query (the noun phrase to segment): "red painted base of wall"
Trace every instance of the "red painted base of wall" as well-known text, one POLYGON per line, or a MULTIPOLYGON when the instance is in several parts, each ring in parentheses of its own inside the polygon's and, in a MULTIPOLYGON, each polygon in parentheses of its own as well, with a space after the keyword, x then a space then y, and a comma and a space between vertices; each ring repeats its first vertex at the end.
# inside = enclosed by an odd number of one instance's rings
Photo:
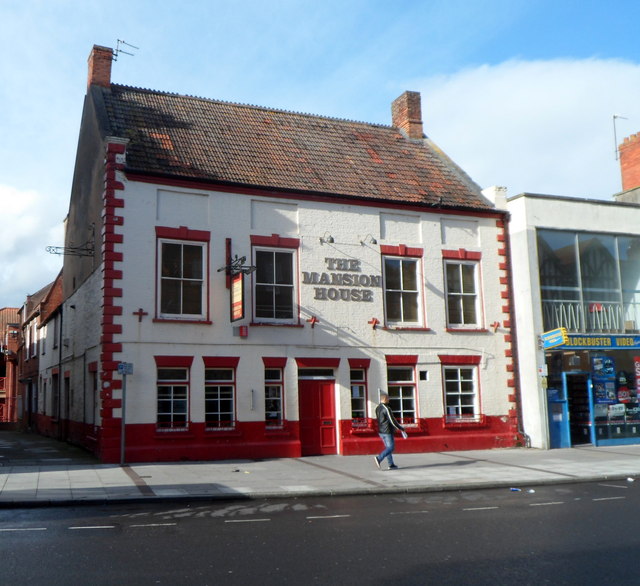
MULTIPOLYGON (((189 431, 172 431, 158 432, 154 424, 128 425, 125 438, 126 451, 125 458, 126 463, 143 462, 199 461, 242 459, 293 458, 301 456, 298 422, 288 422, 283 430, 266 430, 263 422, 244 422, 234 431, 207 431, 203 424, 191 424, 189 431)), ((512 426, 501 417, 489 417, 481 424, 472 424, 462 427, 447 427, 441 419, 420 420, 417 428, 408 428, 409 439, 396 438, 396 453, 415 453, 445 451, 462 451, 520 446, 518 434, 512 426)), ((112 421, 111 426, 100 428, 72 421, 55 421, 48 417, 38 416, 37 431, 42 434, 79 445, 94 453, 105 463, 119 463, 121 457, 119 420, 112 421)), ((382 443, 373 425, 365 429, 353 430, 351 420, 340 421, 340 454, 345 455, 367 455, 382 451, 382 443)))

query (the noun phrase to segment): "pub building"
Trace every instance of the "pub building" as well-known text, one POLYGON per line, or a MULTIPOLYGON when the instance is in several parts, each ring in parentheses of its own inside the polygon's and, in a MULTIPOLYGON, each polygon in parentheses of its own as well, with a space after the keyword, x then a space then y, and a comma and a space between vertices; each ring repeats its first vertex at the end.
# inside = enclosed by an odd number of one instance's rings
POLYGON ((389 393, 391 406, 409 434, 397 444, 398 452, 414 452, 512 447, 520 441, 509 265, 508 214, 483 195, 479 187, 423 133, 420 94, 406 91, 391 104, 391 125, 365 123, 124 86, 111 83, 112 49, 95 45, 89 59, 89 75, 66 229, 61 322, 49 324, 64 342, 43 363, 38 409, 39 429, 89 447, 104 461, 204 460, 334 454, 374 454, 382 449, 374 418, 381 391, 389 393))

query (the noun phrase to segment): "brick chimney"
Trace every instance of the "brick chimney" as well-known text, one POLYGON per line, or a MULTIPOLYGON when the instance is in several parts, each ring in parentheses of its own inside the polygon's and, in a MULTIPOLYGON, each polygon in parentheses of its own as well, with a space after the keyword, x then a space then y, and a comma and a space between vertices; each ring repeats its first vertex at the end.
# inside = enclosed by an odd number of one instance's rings
POLYGON ((622 180, 622 187, 623 191, 634 189, 640 187, 640 132, 624 139, 622 144, 619 147, 619 155, 622 180))
POLYGON ((420 139, 424 138, 421 111, 421 100, 419 92, 405 91, 402 95, 395 99, 392 104, 392 124, 407 134, 409 138, 416 139, 420 139))
POLYGON ((113 51, 111 48, 94 45, 88 60, 88 88, 92 85, 96 85, 104 87, 110 87, 111 79, 111 71, 113 56, 113 51))

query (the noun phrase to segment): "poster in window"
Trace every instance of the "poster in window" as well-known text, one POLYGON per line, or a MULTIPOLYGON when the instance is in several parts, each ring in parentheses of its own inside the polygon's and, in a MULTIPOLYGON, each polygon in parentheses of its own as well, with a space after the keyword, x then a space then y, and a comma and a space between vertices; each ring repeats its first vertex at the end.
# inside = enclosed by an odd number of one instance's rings
POLYGON ((244 294, 243 296, 244 289, 243 284, 244 278, 244 274, 240 272, 231 276, 231 305, 230 309, 231 317, 231 323, 244 318, 244 294))

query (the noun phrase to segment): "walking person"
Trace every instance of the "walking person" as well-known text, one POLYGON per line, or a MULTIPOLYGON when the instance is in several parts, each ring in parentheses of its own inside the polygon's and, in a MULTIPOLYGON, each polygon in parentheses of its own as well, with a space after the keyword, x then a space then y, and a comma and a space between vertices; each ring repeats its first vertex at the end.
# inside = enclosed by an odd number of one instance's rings
POLYGON ((404 429, 396 419, 391 409, 388 404, 390 396, 386 393, 381 393, 380 398, 380 402, 376 408, 376 417, 378 424, 378 432, 385 445, 385 449, 381 453, 373 457, 378 468, 381 469, 381 462, 386 458, 390 469, 397 469, 393 459, 393 453, 395 446, 394 433, 399 430, 405 438, 406 436, 404 429))

